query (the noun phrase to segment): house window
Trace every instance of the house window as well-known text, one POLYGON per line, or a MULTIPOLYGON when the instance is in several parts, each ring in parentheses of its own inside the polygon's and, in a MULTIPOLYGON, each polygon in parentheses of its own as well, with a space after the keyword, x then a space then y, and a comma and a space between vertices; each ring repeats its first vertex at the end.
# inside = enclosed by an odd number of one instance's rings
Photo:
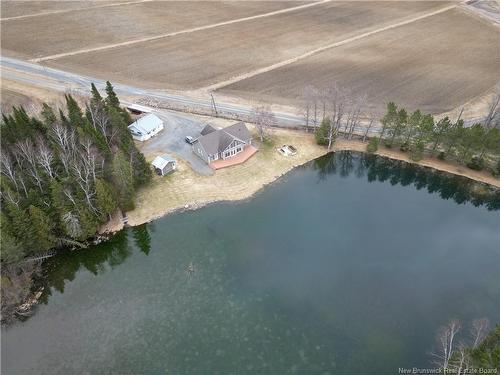
POLYGON ((237 152, 241 152, 241 147, 238 147, 237 150, 237 152))

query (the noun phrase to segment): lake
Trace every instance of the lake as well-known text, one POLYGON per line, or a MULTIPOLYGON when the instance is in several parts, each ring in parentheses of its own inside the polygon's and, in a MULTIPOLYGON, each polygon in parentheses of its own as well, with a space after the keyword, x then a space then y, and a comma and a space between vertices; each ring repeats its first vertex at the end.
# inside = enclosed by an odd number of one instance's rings
POLYGON ((45 293, 33 316, 2 331, 2 374, 359 374, 370 375, 397 374, 400 367, 429 367, 437 328, 455 317, 467 324, 471 319, 487 317, 494 323, 500 323, 500 195, 471 195, 471 182, 465 179, 374 156, 342 152, 300 166, 247 201, 235 203, 219 203, 194 211, 173 214, 152 223, 120 232, 105 244, 55 257, 44 264, 45 293), (195 272, 187 271, 191 263, 195 272))

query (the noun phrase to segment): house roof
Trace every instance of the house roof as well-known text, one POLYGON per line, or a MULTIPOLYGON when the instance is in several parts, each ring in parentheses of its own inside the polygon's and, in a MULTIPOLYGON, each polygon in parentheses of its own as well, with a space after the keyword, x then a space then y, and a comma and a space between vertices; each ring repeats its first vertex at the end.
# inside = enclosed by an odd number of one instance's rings
MULTIPOLYGON (((206 134, 201 136, 198 140, 208 155, 213 155, 223 151, 236 139, 248 143, 250 139, 250 134, 243 121, 226 128, 212 131, 206 134)), ((208 124, 204 130, 209 126, 208 124)))
POLYGON ((128 126, 129 128, 133 128, 137 129, 140 133, 145 134, 149 133, 163 124, 162 120, 155 115, 153 114, 149 114, 147 115, 142 117, 137 120, 128 126))
POLYGON ((250 140, 251 136, 249 131, 244 122, 238 122, 224 129, 223 130, 228 133, 232 136, 242 141, 247 142, 250 140))
POLYGON ((165 155, 157 156, 152 162, 152 164, 155 168, 162 169, 167 165, 170 163, 174 163, 177 161, 169 155, 167 154, 163 154, 165 155))
POLYGON ((217 129, 212 126, 209 124, 207 124, 200 132, 202 136, 203 136, 216 131, 217 129))

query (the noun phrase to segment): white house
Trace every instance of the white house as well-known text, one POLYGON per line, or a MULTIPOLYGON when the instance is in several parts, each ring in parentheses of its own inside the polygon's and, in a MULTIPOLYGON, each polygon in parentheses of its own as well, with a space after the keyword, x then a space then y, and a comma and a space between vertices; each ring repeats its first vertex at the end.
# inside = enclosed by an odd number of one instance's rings
POLYGON ((145 141, 149 139, 164 129, 163 122, 160 118, 153 114, 148 114, 148 115, 141 117, 131 124, 128 127, 132 134, 133 138, 139 141, 145 141))
POLYGON ((158 175, 163 176, 174 171, 177 167, 177 165, 176 160, 169 156, 170 155, 164 154, 166 155, 157 156, 152 162, 153 168, 154 166, 155 171, 158 175))

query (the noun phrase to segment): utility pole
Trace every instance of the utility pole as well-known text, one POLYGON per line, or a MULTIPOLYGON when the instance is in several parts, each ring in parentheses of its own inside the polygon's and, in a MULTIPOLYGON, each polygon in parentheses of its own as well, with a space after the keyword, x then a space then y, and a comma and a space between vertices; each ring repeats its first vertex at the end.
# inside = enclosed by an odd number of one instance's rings
POLYGON ((215 116, 218 117, 218 112, 216 106, 216 105, 213 94, 211 92, 210 96, 211 94, 211 99, 213 107, 214 113, 215 111, 215 116))

